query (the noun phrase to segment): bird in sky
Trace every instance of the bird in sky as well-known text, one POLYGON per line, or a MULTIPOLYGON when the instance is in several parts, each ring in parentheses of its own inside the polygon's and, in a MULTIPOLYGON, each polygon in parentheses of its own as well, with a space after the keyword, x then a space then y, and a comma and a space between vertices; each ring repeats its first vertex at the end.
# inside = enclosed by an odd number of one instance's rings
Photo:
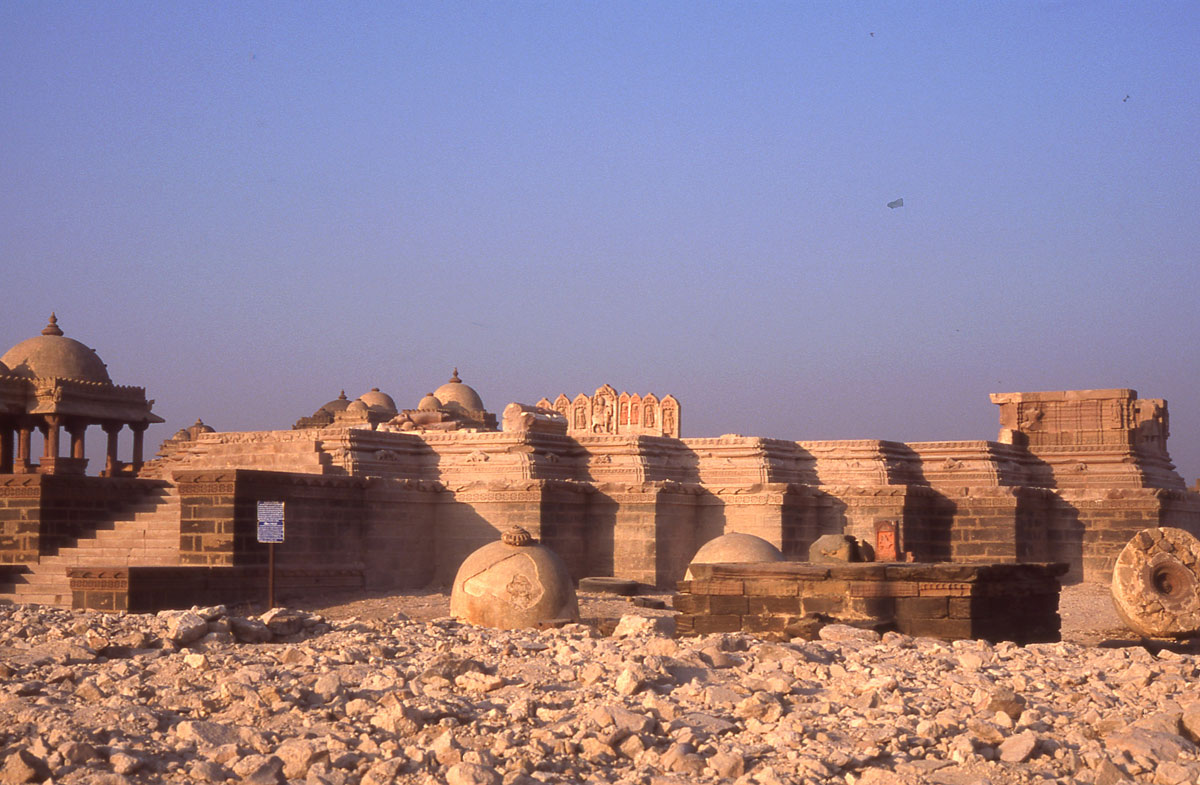
POLYGON ((900 198, 893 201, 887 203, 887 207, 893 209, 905 206, 904 205, 903 198, 900 198))
POLYGON ((1127 102, 1129 100, 1130 96, 1130 95, 1127 94, 1123 99, 1123 102, 1127 102))

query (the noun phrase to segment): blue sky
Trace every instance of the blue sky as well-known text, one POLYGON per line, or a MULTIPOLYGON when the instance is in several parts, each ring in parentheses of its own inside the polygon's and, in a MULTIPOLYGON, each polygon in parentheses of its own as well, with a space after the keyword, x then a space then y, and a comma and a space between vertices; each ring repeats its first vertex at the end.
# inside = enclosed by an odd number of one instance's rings
POLYGON ((200 417, 220 429, 284 428, 345 388, 352 398, 376 385, 409 407, 458 367, 491 408, 600 386, 678 396, 688 437, 735 432, 781 438, 992 439, 999 425, 988 392, 1128 386, 1171 403, 1171 453, 1189 484, 1200 475, 1200 387, 1197 364, 1200 221, 1200 7, 1193 3, 241 3, 79 3, 0 4, 0 255, 5 291, 0 343, 10 345, 37 332, 54 309, 67 334, 99 349, 116 381, 144 385, 167 421, 151 443, 200 417))

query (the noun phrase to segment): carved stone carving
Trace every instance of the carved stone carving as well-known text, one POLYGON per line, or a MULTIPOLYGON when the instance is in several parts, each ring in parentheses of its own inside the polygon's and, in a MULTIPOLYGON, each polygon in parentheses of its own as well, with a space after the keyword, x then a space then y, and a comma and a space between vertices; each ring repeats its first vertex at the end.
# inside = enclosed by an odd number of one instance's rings
POLYGON ((1200 635, 1200 541, 1182 529, 1164 527, 1144 529, 1136 534, 1119 555, 1113 572, 1112 593, 1115 607, 1122 619, 1137 633, 1151 637, 1190 638, 1200 635))

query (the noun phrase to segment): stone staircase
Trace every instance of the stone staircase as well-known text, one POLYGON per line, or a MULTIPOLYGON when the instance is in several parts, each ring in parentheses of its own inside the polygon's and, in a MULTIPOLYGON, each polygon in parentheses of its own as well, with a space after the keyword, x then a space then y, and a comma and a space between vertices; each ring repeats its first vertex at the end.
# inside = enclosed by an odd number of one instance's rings
POLYGON ((69 608, 73 601, 66 569, 75 567, 170 566, 179 564, 180 517, 180 498, 174 485, 168 484, 153 492, 144 500, 129 508, 108 524, 100 528, 90 537, 78 540, 74 546, 63 548, 55 555, 42 557, 38 563, 26 565, 26 570, 7 585, 0 584, 0 602, 35 603, 69 608))

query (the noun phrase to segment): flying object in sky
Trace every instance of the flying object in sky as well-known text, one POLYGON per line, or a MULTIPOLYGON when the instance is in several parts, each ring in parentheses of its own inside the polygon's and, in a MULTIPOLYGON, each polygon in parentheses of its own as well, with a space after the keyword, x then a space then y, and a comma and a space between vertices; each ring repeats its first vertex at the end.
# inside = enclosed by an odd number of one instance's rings
POLYGON ((903 199, 904 198, 900 198, 893 201, 887 203, 887 207, 893 209, 898 208, 904 206, 903 199))

